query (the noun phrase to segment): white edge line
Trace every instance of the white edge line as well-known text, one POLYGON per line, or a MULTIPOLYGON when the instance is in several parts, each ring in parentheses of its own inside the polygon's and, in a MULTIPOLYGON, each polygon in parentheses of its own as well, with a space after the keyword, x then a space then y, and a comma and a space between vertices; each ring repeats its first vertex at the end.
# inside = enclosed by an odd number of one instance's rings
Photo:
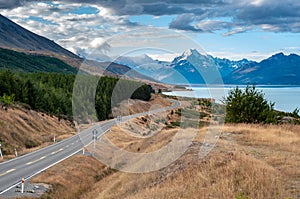
POLYGON ((104 121, 99 122, 99 124, 95 124, 95 125, 83 130, 83 131, 80 132, 74 135, 69 138, 63 140, 47 146, 34 151, 14 158, 0 163, 0 167, 3 164, 5 164, 18 159, 23 157, 27 157, 26 156, 34 154, 43 150, 49 147, 52 147, 57 145, 62 144, 76 137, 77 135, 80 141, 80 133, 84 131, 87 131, 93 128, 98 125, 102 122, 104 125, 108 122, 112 120, 115 120, 113 119, 110 120, 105 120, 105 122, 103 122, 104 121))
MULTIPOLYGON (((65 160, 74 155, 82 150, 82 148, 78 150, 66 157, 46 167, 37 172, 30 176, 25 178, 25 180, 27 180, 35 176, 36 175, 37 175, 53 166, 65 160)), ((0 195, 6 192, 11 189, 17 185, 21 184, 21 182, 19 182, 6 189, 1 192, 0 191, 0 195)), ((85 147, 91 144, 94 141, 91 141, 91 142, 84 146, 85 147)), ((109 129, 105 131, 104 132, 101 136, 98 137, 100 137, 104 135, 109 129)))
POLYGON ((66 139, 59 142, 57 142, 54 144, 52 144, 48 146, 44 147, 32 152, 24 154, 25 155, 21 155, 15 158, 5 161, 0 163, 0 167, 3 164, 8 163, 15 160, 25 157, 29 155, 31 155, 41 151, 49 147, 52 147, 56 145, 62 144, 67 141, 72 139, 73 138, 80 135, 79 134, 79 133, 71 137, 66 139))
MULTIPOLYGON (((42 172, 55 165, 74 155, 83 149, 80 149, 78 150, 66 157, 46 167, 35 173, 30 176, 25 178, 25 180, 28 180, 36 175, 41 173, 42 172)), ((19 184, 21 184, 21 182, 19 182, 6 189, 1 192, 0 191, 0 195, 6 192, 14 187, 19 184)))

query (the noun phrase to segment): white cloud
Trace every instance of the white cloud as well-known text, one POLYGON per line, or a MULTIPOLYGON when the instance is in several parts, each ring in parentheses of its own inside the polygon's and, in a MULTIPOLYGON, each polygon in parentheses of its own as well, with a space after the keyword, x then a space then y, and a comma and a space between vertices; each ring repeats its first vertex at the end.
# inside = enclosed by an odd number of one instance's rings
POLYGON ((157 60, 169 62, 173 61, 174 58, 179 56, 182 54, 178 53, 166 53, 164 54, 148 54, 148 56, 155 60, 157 60))
POLYGON ((95 8, 100 12, 92 14, 76 14, 71 11, 80 8, 83 4, 73 3, 63 3, 57 2, 50 4, 39 2, 38 3, 34 3, 8 10, 2 10, 2 14, 27 29, 33 32, 55 41, 64 47, 71 50, 76 53, 78 51, 87 53, 91 51, 99 51, 104 52, 109 50, 110 46, 105 42, 105 38, 122 31, 130 30, 135 25, 127 21, 126 17, 111 15, 109 9, 98 6, 88 5, 95 8))
POLYGON ((259 62, 273 55, 274 54, 278 53, 278 51, 265 53, 257 52, 251 52, 247 53, 243 52, 236 53, 238 52, 220 51, 211 51, 206 53, 215 57, 222 58, 226 58, 232 60, 240 60, 246 58, 250 60, 259 62))

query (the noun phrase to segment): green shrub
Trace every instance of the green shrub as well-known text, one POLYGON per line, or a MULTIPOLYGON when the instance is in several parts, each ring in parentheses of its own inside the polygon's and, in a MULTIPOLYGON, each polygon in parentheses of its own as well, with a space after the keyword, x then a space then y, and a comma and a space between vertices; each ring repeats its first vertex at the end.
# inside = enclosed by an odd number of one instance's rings
POLYGON ((2 102, 5 106, 12 105, 14 103, 15 99, 15 95, 14 94, 8 95, 4 94, 1 98, 0 96, 0 102, 2 102))
POLYGON ((256 90, 255 86, 248 86, 243 90, 237 87, 229 92, 229 94, 223 101, 226 107, 226 117, 225 121, 232 123, 275 123, 277 122, 276 118, 276 114, 274 110, 274 103, 269 102, 264 98, 264 94, 260 91, 256 90))

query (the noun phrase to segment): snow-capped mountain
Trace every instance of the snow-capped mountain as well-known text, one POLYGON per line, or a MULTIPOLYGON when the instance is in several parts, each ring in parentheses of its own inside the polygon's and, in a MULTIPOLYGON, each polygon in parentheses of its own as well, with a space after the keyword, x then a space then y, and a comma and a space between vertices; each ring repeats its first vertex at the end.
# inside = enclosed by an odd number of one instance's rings
POLYGON ((224 59, 214 57, 210 55, 205 55, 201 54, 195 49, 190 49, 185 51, 182 55, 175 58, 170 65, 174 69, 184 76, 184 77, 190 81, 188 82, 194 84, 217 83, 223 83, 219 82, 223 77, 227 76, 235 70, 246 64, 252 63, 252 61, 245 59, 238 61, 233 61, 228 59, 224 59))
POLYGON ((295 54, 287 55, 280 53, 274 55, 260 62, 256 62, 245 59, 234 61, 227 59, 214 57, 210 55, 201 54, 195 49, 189 49, 181 54, 180 56, 174 58, 172 62, 168 63, 152 59, 146 55, 138 57, 130 58, 129 57, 120 59, 122 64, 131 66, 138 72, 162 82, 172 84, 216 84, 220 83, 233 84, 246 84, 250 83, 261 84, 271 84, 276 85, 280 84, 293 85, 300 85, 300 74, 299 70, 300 64, 300 56, 295 54))
POLYGON ((157 80, 165 83, 174 84, 199 84, 214 83, 218 80, 220 80, 224 77, 227 76, 235 70, 246 64, 254 63, 245 59, 238 61, 233 61, 226 59, 216 58, 210 55, 205 55, 201 54, 195 49, 189 49, 179 56, 174 58, 172 62, 162 62, 157 60, 153 60, 150 56, 144 55, 133 57, 120 57, 114 61, 120 64, 126 65, 145 75, 149 76, 157 80))

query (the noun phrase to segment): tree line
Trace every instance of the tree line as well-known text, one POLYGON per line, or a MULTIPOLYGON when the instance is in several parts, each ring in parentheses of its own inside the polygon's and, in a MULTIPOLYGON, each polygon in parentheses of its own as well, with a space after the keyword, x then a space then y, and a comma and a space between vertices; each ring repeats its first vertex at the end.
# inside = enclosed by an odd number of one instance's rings
POLYGON ((145 100, 150 100, 152 90, 151 86, 139 82, 108 77, 99 77, 86 74, 81 74, 77 75, 72 74, 52 73, 29 73, 13 72, 9 70, 0 71, 0 101, 4 104, 8 105, 16 102, 21 103, 25 106, 29 106, 29 108, 43 112, 72 120, 73 118, 73 112, 83 120, 91 114, 93 114, 93 119, 102 120, 108 119, 111 115, 112 108, 112 99, 116 100, 113 104, 116 105, 121 101, 129 98, 145 100), (130 96, 121 94, 133 90, 130 96), (72 109, 72 102, 76 104, 76 107, 72 109), (113 96, 118 96, 112 98, 113 92, 118 92, 113 96))

